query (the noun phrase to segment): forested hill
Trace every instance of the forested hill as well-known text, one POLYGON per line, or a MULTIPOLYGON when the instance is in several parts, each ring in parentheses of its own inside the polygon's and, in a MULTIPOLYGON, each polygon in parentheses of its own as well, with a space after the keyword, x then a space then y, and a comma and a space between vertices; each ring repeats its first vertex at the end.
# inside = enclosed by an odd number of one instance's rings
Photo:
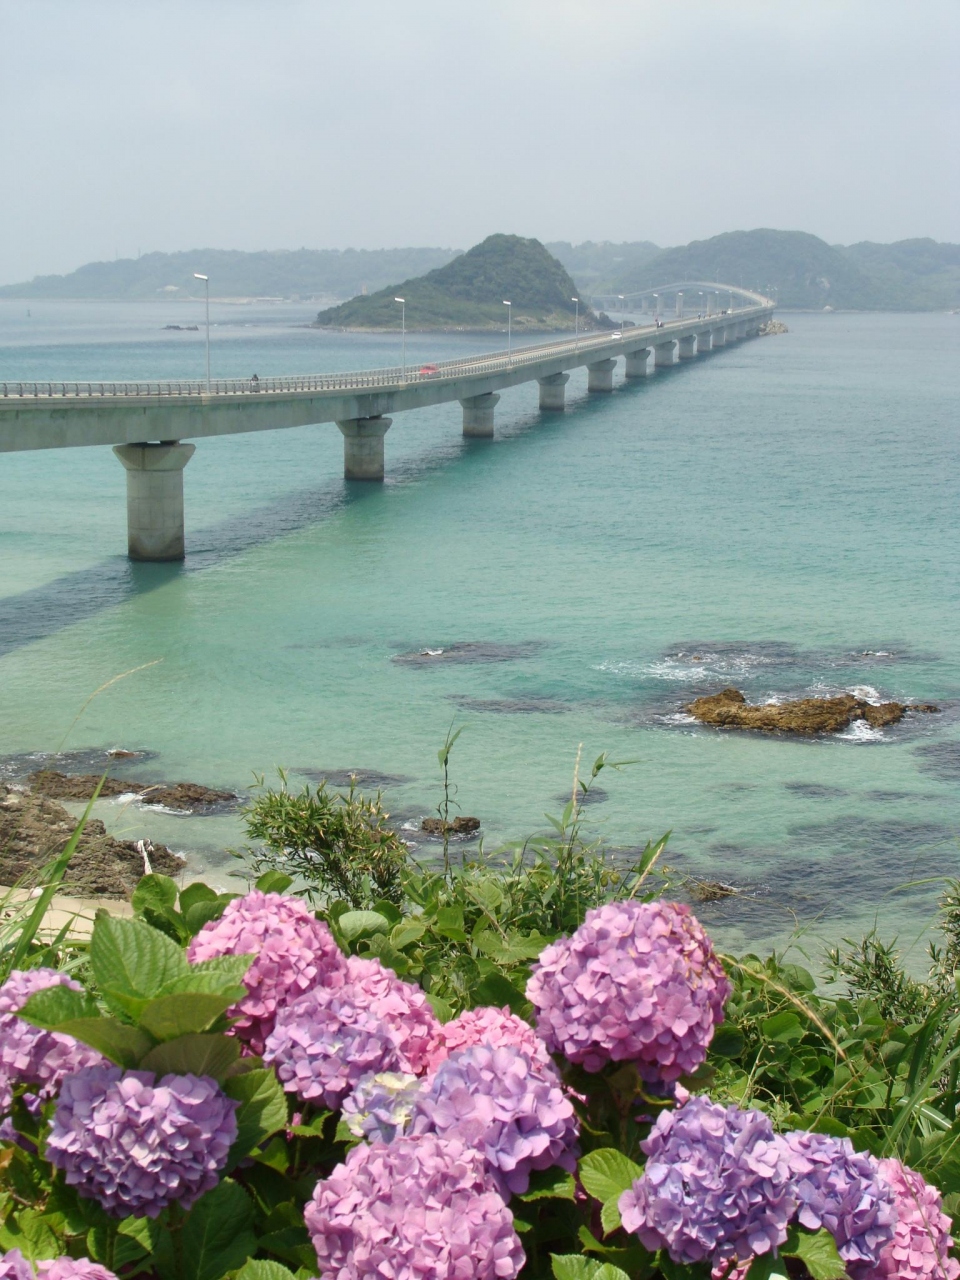
MULTIPOLYGON (((320 313, 316 320, 319 327, 366 328, 396 328, 400 317, 397 295, 405 299, 406 325, 411 329, 505 329, 507 320, 505 300, 510 302, 514 329, 563 330, 573 329, 578 287, 562 265, 538 240, 496 233, 451 262, 420 277, 404 281, 366 297, 358 297, 320 313)), ((597 321, 583 299, 579 307, 582 327, 593 328, 597 321)))
POLYGON ((270 297, 341 298, 379 289, 391 280, 422 273, 450 261, 458 251, 440 248, 402 248, 373 250, 310 250, 249 252, 203 249, 174 253, 149 253, 135 259, 90 263, 69 274, 36 277, 31 282, 0 287, 0 296, 21 298, 132 299, 182 298, 200 295, 203 286, 194 279, 194 271, 209 275, 211 296, 233 298, 270 297))

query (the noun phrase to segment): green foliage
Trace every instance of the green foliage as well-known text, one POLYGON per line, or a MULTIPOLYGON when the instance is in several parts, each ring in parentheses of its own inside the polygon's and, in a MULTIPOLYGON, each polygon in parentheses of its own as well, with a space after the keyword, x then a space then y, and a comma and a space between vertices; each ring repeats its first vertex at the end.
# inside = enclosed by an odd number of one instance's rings
POLYGON ((180 944, 186 943, 208 922, 219 918, 229 901, 239 895, 232 893, 219 893, 203 883, 194 882, 181 890, 170 877, 154 873, 141 878, 132 896, 132 905, 136 915, 180 944))
POLYGON ((300 878, 309 897, 319 901, 340 898, 356 909, 364 909, 381 899, 397 904, 403 900, 402 873, 408 856, 405 843, 388 827, 379 792, 374 799, 364 798, 352 784, 348 793, 329 792, 324 781, 315 790, 306 785, 297 795, 288 790, 285 776, 281 770, 279 789, 266 788, 245 813, 248 837, 262 842, 263 847, 250 853, 255 872, 275 871, 300 878))

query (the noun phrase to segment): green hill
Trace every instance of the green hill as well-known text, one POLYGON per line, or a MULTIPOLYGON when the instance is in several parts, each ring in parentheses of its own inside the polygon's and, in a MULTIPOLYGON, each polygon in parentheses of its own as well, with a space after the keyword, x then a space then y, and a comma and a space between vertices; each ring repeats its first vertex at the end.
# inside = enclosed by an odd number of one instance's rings
POLYGON ((937 242, 927 238, 906 240, 887 244, 862 242, 840 249, 841 253, 874 282, 891 309, 906 309, 955 308, 960 306, 960 245, 937 242))
POLYGON ((202 288, 192 276, 195 271, 209 274, 212 297, 345 297, 380 288, 403 275, 422 273, 450 261, 458 251, 439 248, 403 248, 380 250, 310 250, 249 252, 203 249, 172 253, 149 253, 135 259, 90 263, 67 275, 40 276, 29 282, 0 287, 0 297, 31 298, 113 299, 124 300, 198 296, 202 288))
POLYGON ((587 241, 576 245, 566 242, 553 242, 545 244, 548 251, 556 257, 584 290, 599 292, 607 291, 616 292, 619 280, 627 273, 632 273, 661 251, 658 246, 649 241, 615 243, 587 241))
MULTIPOLYGON (((512 326, 518 330, 572 329, 578 288, 562 265, 537 240, 496 233, 445 265, 365 297, 358 297, 319 313, 316 323, 320 327, 355 328, 396 328, 400 317, 396 296, 404 297, 407 329, 501 329, 506 327, 505 298, 512 303, 512 326)), ((583 328, 595 328, 597 321, 584 303, 579 309, 583 328)))

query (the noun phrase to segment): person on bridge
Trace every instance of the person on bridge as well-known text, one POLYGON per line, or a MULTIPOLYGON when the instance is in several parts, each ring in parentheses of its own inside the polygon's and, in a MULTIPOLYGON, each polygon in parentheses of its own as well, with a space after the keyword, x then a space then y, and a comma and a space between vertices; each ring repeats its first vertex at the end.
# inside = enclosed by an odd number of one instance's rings
POLYGON ((251 391, 259 391, 259 378, 256 372, 251 377, 250 381, 251 383, 251 391))

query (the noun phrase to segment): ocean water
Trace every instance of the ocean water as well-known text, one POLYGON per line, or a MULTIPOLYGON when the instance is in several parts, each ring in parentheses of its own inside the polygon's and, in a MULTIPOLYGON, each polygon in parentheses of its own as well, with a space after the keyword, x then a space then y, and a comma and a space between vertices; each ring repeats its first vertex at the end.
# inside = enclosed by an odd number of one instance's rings
MULTIPOLYGON (((244 788, 283 765, 295 784, 329 771, 368 770, 408 830, 441 799, 436 753, 451 723, 464 729, 451 757, 459 811, 480 817, 487 849, 542 828, 569 792, 576 753, 634 762, 599 779, 603 794, 586 810, 589 828, 625 852, 670 829, 668 863, 680 874, 726 881, 744 893, 697 911, 727 946, 761 948, 784 943, 799 925, 809 951, 877 924, 917 957, 941 877, 960 873, 960 317, 945 315, 785 315, 790 334, 751 341, 603 395, 587 395, 584 372, 571 376, 566 414, 540 415, 534 383, 502 394, 494 442, 462 440, 459 405, 397 416, 386 440, 387 482, 381 487, 343 482, 341 437, 333 425, 200 441, 185 474, 188 559, 183 566, 131 565, 125 558, 125 473, 107 448, 0 456, 0 771, 21 777, 29 754, 125 747, 156 754, 117 773, 244 788), (702 729, 682 711, 692 697, 733 684, 754 700, 858 689, 868 697, 936 702, 943 710, 880 732, 859 727, 831 740, 803 741, 702 729)), ((0 300, 0 379, 202 376, 202 311, 196 304, 29 303, 0 300), (201 323, 198 333, 163 331, 169 323, 201 323)), ((214 304, 213 371, 226 377, 358 368, 398 362, 394 336, 327 334, 303 328, 315 306, 214 304)), ((116 833, 162 840, 187 855, 189 868, 225 884, 240 865, 224 850, 244 843, 236 813, 189 819, 108 801, 98 811, 116 833)), ((499 336, 408 336, 410 362, 500 346, 499 336)), ((437 847, 415 841, 417 857, 435 858, 437 847)))

